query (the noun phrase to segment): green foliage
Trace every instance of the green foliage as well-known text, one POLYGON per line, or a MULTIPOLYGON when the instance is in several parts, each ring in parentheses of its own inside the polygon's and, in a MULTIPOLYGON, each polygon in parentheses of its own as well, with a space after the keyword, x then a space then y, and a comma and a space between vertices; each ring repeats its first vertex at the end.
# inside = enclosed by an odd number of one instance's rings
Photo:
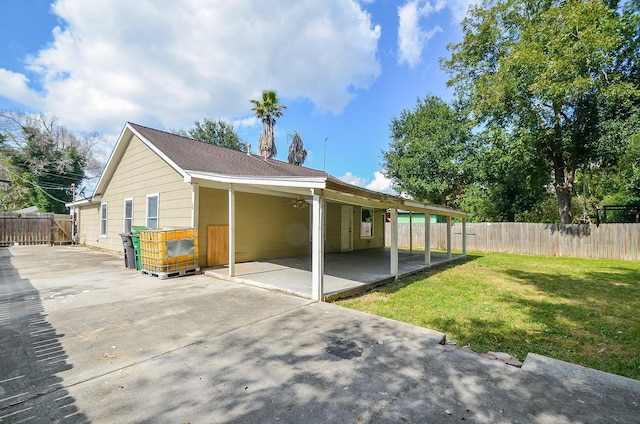
POLYGON ((12 164, 21 175, 22 185, 29 187, 29 198, 32 204, 38 207, 39 211, 46 212, 63 213, 67 210, 64 203, 72 201, 71 184, 78 185, 85 177, 84 170, 86 159, 72 146, 58 146, 51 135, 36 128, 26 127, 23 130, 26 143, 22 149, 14 154, 12 158, 12 164))
POLYGON ((0 209, 5 210, 14 210, 30 206, 37 206, 40 212, 67 213, 65 204, 73 200, 72 185, 78 186, 84 179, 87 165, 97 166, 90 154, 90 147, 87 140, 81 140, 56 123, 54 119, 17 112, 1 112, 0 117, 0 129, 5 141, 0 149, 0 170, 9 182, 7 192, 0 196, 0 209))
MULTIPOLYGON (((628 53, 634 43, 631 18, 617 13, 615 9, 601 1, 553 1, 506 0, 483 3, 482 7, 472 7, 463 25, 464 41, 451 46, 452 56, 442 64, 451 74, 449 84, 455 87, 462 101, 468 105, 474 117, 487 128, 496 127, 508 129, 515 143, 527 144, 531 161, 544 162, 546 167, 553 170, 553 187, 557 197, 560 220, 564 223, 571 222, 571 201, 575 176, 578 170, 614 163, 628 140, 618 131, 607 131, 606 123, 615 115, 610 113, 639 92, 627 71, 634 68, 636 60, 628 53)), ((631 102, 631 107, 637 109, 638 104, 631 102)))
POLYGON ((397 191, 406 193, 418 200, 445 205, 455 206, 472 178, 473 170, 473 150, 470 145, 472 139, 468 123, 463 114, 436 96, 431 95, 419 100, 412 110, 403 110, 398 118, 393 118, 390 125, 390 133, 391 141, 388 151, 382 153, 385 171, 397 191))
POLYGON ((194 139, 206 143, 241 151, 245 151, 247 147, 246 145, 236 132, 232 125, 221 119, 214 121, 204 117, 203 122, 195 121, 193 127, 186 130, 182 130, 172 131, 176 134, 194 139))
POLYGON ((255 99, 249 101, 255 105, 251 110, 254 111, 256 117, 262 121, 263 125, 263 129, 259 139, 259 153, 266 158, 272 158, 276 156, 277 152, 273 128, 276 123, 276 119, 282 116, 282 111, 287 106, 279 104, 279 99, 276 91, 270 90, 263 90, 261 100, 255 99))
POLYGON ((636 379, 640 379, 640 364, 638 360, 640 349, 640 320, 637 312, 640 305, 640 266, 637 262, 544 257, 501 254, 472 255, 471 260, 465 263, 436 269, 392 283, 366 295, 338 302, 344 306, 447 333, 447 338, 478 352, 496 351, 508 353, 522 361, 529 352, 536 353, 636 379))
POLYGON ((516 137, 511 133, 500 128, 493 128, 479 134, 477 161, 478 165, 476 182, 481 188, 479 193, 484 199, 484 209, 480 213, 489 221, 524 221, 524 214, 533 209, 541 202, 548 198, 549 192, 547 188, 551 182, 551 171, 546 162, 537 160, 537 155, 532 147, 531 143, 527 143, 525 137, 516 137))

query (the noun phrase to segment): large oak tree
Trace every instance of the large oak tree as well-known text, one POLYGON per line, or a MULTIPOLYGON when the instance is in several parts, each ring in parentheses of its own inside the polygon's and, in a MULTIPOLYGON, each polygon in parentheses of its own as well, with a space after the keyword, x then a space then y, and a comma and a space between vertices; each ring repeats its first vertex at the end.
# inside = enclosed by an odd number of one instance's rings
POLYGON ((572 223, 570 208, 576 172, 614 160, 626 142, 620 135, 605 130, 603 123, 611 109, 637 94, 637 89, 625 73, 625 49, 629 47, 632 24, 626 15, 619 12, 616 1, 590 0, 488 0, 480 5, 471 8, 463 24, 463 41, 450 46, 451 57, 442 62, 451 75, 450 83, 468 106, 478 123, 486 127, 496 126, 510 131, 520 142, 525 141, 536 154, 532 160, 546 161, 553 171, 551 181, 557 198, 560 223, 572 223))

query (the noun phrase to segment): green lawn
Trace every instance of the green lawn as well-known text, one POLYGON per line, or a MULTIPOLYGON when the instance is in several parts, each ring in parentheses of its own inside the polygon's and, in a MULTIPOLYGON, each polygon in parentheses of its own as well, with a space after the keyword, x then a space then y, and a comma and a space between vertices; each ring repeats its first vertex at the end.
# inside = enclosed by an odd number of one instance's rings
POLYGON ((447 339, 478 352, 501 351, 523 361, 528 351, 640 380, 640 263, 620 261, 541 257, 501 254, 469 254, 467 263, 454 263, 386 285, 359 297, 338 301, 340 305, 447 333, 447 339))

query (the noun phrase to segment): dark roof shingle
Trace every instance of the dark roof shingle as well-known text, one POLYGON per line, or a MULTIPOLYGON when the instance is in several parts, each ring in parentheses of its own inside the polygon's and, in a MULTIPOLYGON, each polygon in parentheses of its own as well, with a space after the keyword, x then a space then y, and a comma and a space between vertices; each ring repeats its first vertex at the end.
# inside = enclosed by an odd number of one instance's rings
POLYGON ((133 123, 128 124, 183 170, 206 172, 234 176, 279 177, 328 177, 329 175, 325 172, 270 159, 265 160, 261 157, 214 145, 193 140, 189 138, 157 130, 133 123))

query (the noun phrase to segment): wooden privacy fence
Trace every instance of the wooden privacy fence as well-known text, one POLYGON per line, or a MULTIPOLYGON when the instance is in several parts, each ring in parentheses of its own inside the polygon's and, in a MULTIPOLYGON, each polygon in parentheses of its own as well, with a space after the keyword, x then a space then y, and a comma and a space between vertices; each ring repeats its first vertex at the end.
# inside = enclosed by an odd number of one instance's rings
MULTIPOLYGON (((527 223, 466 223, 467 251, 490 252, 601 259, 615 259, 635 261, 640 260, 640 224, 602 224, 598 227, 594 224, 572 224, 568 225, 527 223)), ((410 223, 398 223, 399 248, 407 248, 424 249, 425 231, 424 224, 413 223, 410 232, 410 223)), ((446 250, 446 223, 431 224, 431 249, 446 250)), ((452 227, 452 250, 462 251, 462 224, 456 222, 452 227)), ((386 223, 385 231, 386 246, 390 246, 390 224, 386 223)))
POLYGON ((72 241, 72 226, 73 224, 71 215, 44 213, 26 214, 0 213, 0 247, 5 247, 17 244, 23 245, 62 244, 70 244, 72 241))

